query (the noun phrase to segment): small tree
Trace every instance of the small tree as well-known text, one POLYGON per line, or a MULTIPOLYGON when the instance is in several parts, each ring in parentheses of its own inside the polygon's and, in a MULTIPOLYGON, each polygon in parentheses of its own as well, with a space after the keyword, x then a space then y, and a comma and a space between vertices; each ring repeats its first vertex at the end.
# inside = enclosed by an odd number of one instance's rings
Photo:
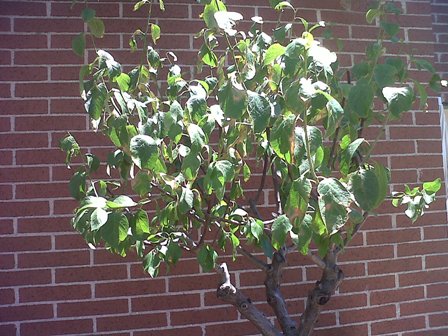
MULTIPOLYGON (((358 232, 365 221, 388 197, 390 174, 387 168, 372 159, 371 154, 386 126, 412 107, 418 94, 421 108, 425 108, 427 95, 424 86, 408 76, 408 64, 400 57, 385 57, 385 40, 399 44, 399 27, 392 18, 401 12, 391 1, 376 1, 365 15, 369 23, 379 22, 379 39, 367 47, 365 59, 348 70, 338 68, 337 56, 317 42, 313 35, 325 23, 312 24, 298 16, 299 12, 288 1, 268 0, 278 13, 289 12, 290 22, 279 20, 270 34, 263 30, 263 18, 254 16, 249 32, 238 31, 235 24, 243 18, 239 13, 228 11, 222 0, 202 0, 205 26, 196 36, 204 41, 199 51, 198 69, 210 68, 211 75, 190 81, 185 80, 172 52, 163 59, 153 47, 161 35, 159 26, 151 22, 151 0, 143 0, 135 3, 135 10, 145 7, 149 10, 146 29, 135 31, 130 41, 132 51, 141 50, 141 63, 128 72, 106 51, 97 49, 95 59, 80 69, 81 94, 94 129, 108 136, 114 148, 107 157, 107 178, 96 178, 95 173, 102 166, 98 157, 88 152, 70 182, 71 195, 80 202, 72 221, 73 227, 92 245, 103 243, 108 250, 123 256, 132 248, 143 261, 143 267, 154 278, 161 264, 174 265, 186 254, 194 253, 205 272, 215 269, 222 275, 216 295, 233 306, 265 335, 310 335, 323 305, 328 301, 343 279, 343 273, 337 261, 339 255, 358 232), (322 271, 321 278, 309 292, 305 310, 298 325, 289 315, 280 289, 282 272, 287 254, 294 251, 310 257, 322 271), (234 258, 245 256, 265 272, 266 299, 278 319, 281 332, 261 313, 241 291, 232 285, 226 263, 217 266, 220 251, 230 249, 234 258), (260 197, 268 177, 272 180, 276 196, 276 210, 270 219, 260 212, 260 197), (258 189, 250 198, 244 188, 253 180, 251 159, 256 159, 262 167, 258 189), (363 138, 363 131, 373 123, 381 125, 377 138, 370 142, 363 138), (260 249, 270 261, 266 262, 249 252, 248 246, 253 250, 260 249), (169 68, 165 83, 159 77, 162 68, 169 68)), ((434 200, 441 183, 439 179, 412 189, 406 186, 404 192, 392 194, 394 205, 407 204, 406 214, 414 221, 423 213, 424 208, 434 200)), ((81 12, 91 37, 102 38, 105 26, 91 8, 87 7, 81 12)), ((82 151, 73 136, 69 135, 60 142, 68 163, 82 151)), ((411 58, 411 63, 432 73, 432 85, 439 80, 431 64, 424 60, 411 58)), ((85 34, 81 33, 73 42, 73 50, 82 57, 85 51, 85 34)))

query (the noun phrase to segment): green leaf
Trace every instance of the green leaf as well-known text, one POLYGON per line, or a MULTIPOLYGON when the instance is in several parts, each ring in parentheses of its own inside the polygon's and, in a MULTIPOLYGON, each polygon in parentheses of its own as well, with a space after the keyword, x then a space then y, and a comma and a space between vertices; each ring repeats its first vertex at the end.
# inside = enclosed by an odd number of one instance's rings
POLYGON ((330 137, 334 134, 342 119, 344 115, 344 111, 342 107, 338 101, 330 95, 324 92, 320 92, 328 99, 326 106, 328 113, 326 125, 326 137, 330 137))
POLYGON ((182 250, 179 246, 177 242, 171 241, 170 242, 166 251, 165 257, 165 261, 170 264, 176 264, 177 262, 180 258, 182 254, 182 250))
POLYGON ((441 183, 441 179, 439 178, 438 178, 433 181, 423 183, 423 187, 424 191, 428 194, 433 194, 437 193, 440 189, 442 185, 441 183))
POLYGON ((152 137, 145 135, 137 135, 132 138, 130 142, 130 151, 132 158, 133 162, 141 169, 147 169, 151 170, 157 167, 157 163, 159 159, 159 152, 158 147, 156 141, 152 137))
POLYGON ((274 124, 272 130, 270 139, 272 148, 276 154, 290 164, 292 161, 293 150, 294 140, 294 132, 296 119, 295 115, 289 115, 287 116, 278 118, 274 124))
POLYGON ((126 92, 130 89, 129 88, 131 81, 130 76, 125 73, 119 73, 121 74, 114 78, 118 85, 120 90, 126 92))
POLYGON ((208 272, 214 269, 218 255, 214 249, 210 246, 209 245, 205 245, 203 246, 202 246, 197 256, 198 261, 202 268, 203 268, 204 272, 208 272))
POLYGON ((90 8, 87 8, 87 7, 83 9, 81 13, 81 17, 83 20, 83 21, 87 23, 88 22, 92 20, 96 15, 96 11, 90 8))
POLYGON ((400 27, 398 24, 389 22, 382 21, 380 24, 382 29, 385 31, 388 36, 392 38, 396 36, 399 32, 400 31, 400 27))
POLYGON ((281 1, 276 5, 275 5, 274 9, 278 11, 284 10, 285 8, 289 8, 295 11, 295 8, 289 3, 291 2, 285 1, 281 1))
POLYGON ((343 152, 340 163, 340 171, 345 175, 347 175, 350 171, 350 165, 353 157, 357 151, 358 149, 365 140, 364 138, 359 138, 355 140, 354 140, 343 152))
POLYGON ((292 181, 291 187, 290 187, 284 207, 285 214, 286 214, 294 226, 301 223, 305 216, 306 212, 308 208, 309 199, 312 187, 311 182, 307 178, 303 177, 292 181))
POLYGON ((267 49, 264 60, 263 65, 267 65, 270 64, 276 59, 281 56, 285 53, 286 48, 278 43, 274 43, 267 49))
POLYGON ((359 81, 355 86, 353 86, 349 93, 348 100, 348 105, 355 116, 362 118, 367 118, 371 113, 374 96, 374 93, 371 85, 367 82, 363 81, 359 81))
POLYGON ((153 249, 144 257, 143 262, 143 267, 146 272, 153 278, 157 276, 158 274, 161 261, 157 250, 153 249))
POLYGON ((153 43, 156 44, 157 40, 159 39, 161 35, 161 31, 160 27, 156 24, 152 23, 151 26, 151 35, 153 43))
POLYGON ((83 171, 77 171, 70 180, 69 184, 69 188, 71 196, 77 200, 80 200, 85 196, 86 192, 86 173, 83 171))
POLYGON ((90 223, 92 232, 93 231, 95 231, 102 227, 107 221, 108 217, 108 214, 104 209, 100 208, 96 208, 92 213, 90 217, 90 223))
POLYGON ((251 219, 249 224, 250 226, 250 231, 257 241, 259 241, 262 235, 263 235, 264 225, 262 221, 260 220, 251 219))
POLYGON ((292 227, 292 226, 289 220, 285 215, 280 215, 282 216, 277 217, 272 225, 272 246, 277 250, 278 250, 284 245, 286 238, 287 234, 291 231, 292 227))
POLYGON ((95 17, 90 20, 87 22, 90 31, 92 35, 98 38, 103 38, 105 31, 105 29, 104 22, 100 19, 96 17, 95 17))
POLYGON ((243 166, 243 178, 244 182, 246 182, 250 179, 251 173, 250 167, 246 164, 246 161, 243 166))
POLYGON ((338 180, 334 178, 324 178, 319 184, 317 189, 319 194, 322 198, 329 199, 342 206, 347 207, 351 204, 351 194, 347 190, 345 186, 338 180))
POLYGON ((187 130, 190 138, 191 144, 191 150, 193 153, 197 153, 201 151, 202 147, 206 144, 206 137, 203 131, 198 125, 192 123, 188 125, 187 130))
POLYGON ((147 239, 150 233, 149 220, 148 216, 146 211, 139 209, 133 216, 130 224, 132 232, 136 239, 141 240, 147 239))
POLYGON ((80 154, 80 147, 76 140, 72 135, 68 134, 66 137, 60 140, 60 149, 66 153, 66 154, 65 162, 68 168, 72 158, 80 154))
POLYGON ((269 123, 270 117, 273 111, 273 107, 267 98, 255 92, 251 91, 247 91, 249 96, 248 103, 248 109, 249 113, 252 118, 254 127, 254 132, 259 133, 263 132, 269 123))
POLYGON ((139 171, 136 175, 134 179, 132 181, 132 187, 133 191, 137 193, 140 197, 144 197, 147 196, 151 189, 151 179, 147 172, 141 171, 139 171))
POLYGON ((85 154, 88 171, 90 173, 92 173, 97 171, 100 165, 100 161, 98 157, 90 153, 85 154))
POLYGON ((182 187, 182 191, 181 195, 179 199, 178 206, 179 211, 181 214, 185 214, 193 207, 194 199, 194 195, 193 191, 189 188, 185 187, 182 187))
POLYGON ((390 112, 393 116, 398 118, 402 112, 405 112, 411 109, 414 99, 414 95, 413 90, 409 87, 385 87, 382 91, 383 95, 387 102, 389 107, 390 112))
POLYGON ((222 175, 223 181, 224 183, 232 181, 234 177, 235 171, 233 167, 232 163, 227 160, 218 160, 220 161, 215 161, 212 165, 215 170, 219 173, 218 176, 218 180, 222 175))
POLYGON ((124 195, 121 195, 117 197, 112 201, 107 201, 107 207, 111 209, 115 209, 131 207, 138 205, 128 196, 124 195))
POLYGON ((291 236, 292 240, 298 249, 300 253, 304 254, 302 255, 307 255, 309 250, 309 246, 311 242, 313 231, 311 227, 313 218, 308 213, 304 218, 303 222, 300 226, 298 234, 296 236, 291 230, 291 236))
POLYGON ((379 64, 375 66, 374 71, 374 75, 375 81, 377 84, 379 88, 383 88, 387 86, 393 85, 395 82, 396 72, 397 72, 395 67, 391 65, 387 64, 379 64))
POLYGON ((201 163, 199 156, 195 153, 190 152, 183 160, 182 163, 181 170, 186 179, 189 181, 195 180, 201 163))
POLYGON ((363 210, 368 211, 376 209, 384 200, 388 192, 389 176, 387 169, 378 164, 377 165, 368 169, 361 169, 350 177, 351 188, 356 201, 363 210))
POLYGON ((380 16, 381 12, 376 8, 371 8, 373 9, 369 9, 366 14, 366 21, 370 24, 372 24, 375 19, 380 16))
POLYGON ((414 85, 417 89, 420 101, 419 108, 423 110, 427 108, 428 94, 426 90, 426 87, 419 82, 415 80, 413 80, 414 85))
POLYGON ((86 110, 89 114, 92 119, 96 121, 100 119, 107 99, 108 93, 105 84, 101 83, 95 86, 94 86, 88 91, 84 105, 86 110))
POLYGON ((209 3, 204 7, 204 11, 202 15, 202 16, 207 27, 211 29, 218 28, 218 25, 215 18, 215 14, 219 11, 226 11, 226 7, 222 1, 220 0, 214 0, 209 3))
POLYGON ((206 44, 203 44, 199 52, 199 57, 202 61, 205 64, 210 66, 211 67, 216 67, 218 64, 218 59, 215 53, 208 48, 206 44))
POLYGON ((124 241, 127 237, 129 227, 129 223, 127 217, 122 213, 113 212, 109 214, 107 222, 102 226, 101 230, 101 234, 103 238, 110 246, 114 248, 118 248, 120 243, 124 241))
POLYGON ((416 65, 419 70, 424 69, 431 73, 435 73, 435 69, 433 65, 428 61, 424 59, 417 59, 413 58, 412 60, 416 65))
POLYGON ((235 23, 243 19, 243 17, 240 13, 234 12, 229 12, 225 10, 223 12, 222 10, 215 13, 214 14, 214 18, 218 27, 223 30, 230 36, 233 36, 238 32, 232 28, 237 24, 235 23))
POLYGON ((76 55, 77 55, 83 58, 86 45, 86 42, 84 33, 81 33, 74 38, 73 37, 72 44, 72 49, 76 55))
POLYGON ((229 118, 240 119, 243 115, 246 109, 247 105, 247 93, 241 84, 237 83, 235 77, 233 77, 225 83, 218 91, 218 98, 219 104, 224 113, 225 116, 229 118))

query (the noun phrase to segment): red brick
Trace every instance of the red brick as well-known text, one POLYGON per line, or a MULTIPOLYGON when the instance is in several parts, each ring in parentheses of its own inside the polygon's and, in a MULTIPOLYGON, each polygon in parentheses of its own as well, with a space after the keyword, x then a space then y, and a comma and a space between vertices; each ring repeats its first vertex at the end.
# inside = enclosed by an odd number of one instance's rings
POLYGON ((41 99, 33 99, 29 100, 0 100, 0 107, 3 115, 11 115, 16 116, 14 115, 35 114, 46 114, 48 109, 48 101, 41 99))
POLYGON ((12 165, 13 159, 12 151, 8 151, 4 150, 6 151, 0 151, 0 165, 12 165))
POLYGON ((381 259, 392 258, 394 257, 393 246, 382 246, 381 248, 375 247, 366 247, 346 248, 340 258, 340 261, 353 261, 368 260, 381 259))
MULTIPOLYGON (((7 51, 3 50, 5 51, 0 51, 0 64, 3 65, 11 65, 12 63, 12 55, 11 51, 7 51)), ((1 18, 0 20, 0 26, 1 24, 1 18)))
POLYGON ((430 332, 430 335, 433 336, 446 336, 448 332, 448 328, 436 329, 433 328, 429 330, 423 330, 411 332, 404 333, 401 335, 406 336, 428 336, 430 332))
POLYGON ((247 321, 241 321, 237 320, 239 321, 234 321, 230 323, 222 324, 211 324, 205 326, 206 335, 210 335, 211 336, 215 335, 219 335, 225 330, 226 335, 238 336, 255 335, 259 334, 259 332, 254 325, 247 321))
POLYGON ((2 15, 13 16, 46 16, 46 3, 22 3, 14 1, 2 1, 0 4, 0 12, 2 15))
POLYGON ((145 331, 137 332, 139 331, 134 331, 133 335, 136 336, 148 336, 148 334, 152 332, 153 333, 158 336, 172 336, 174 332, 175 334, 180 333, 184 336, 196 336, 201 335, 202 331, 202 327, 185 327, 177 328, 169 327, 169 329, 161 330, 145 331))
POLYGON ((18 233, 31 233, 54 232, 73 232, 73 229, 70 224, 68 218, 57 217, 43 217, 38 216, 30 218, 18 218, 18 233))
POLYGON ((421 301, 417 301, 408 303, 400 303, 400 314, 403 316, 420 314, 432 312, 441 312, 446 311, 448 304, 448 298, 444 298, 442 299, 436 299, 430 300, 426 299, 421 301))
POLYGON ((59 303, 57 306, 57 313, 59 317, 78 317, 83 316, 104 315, 119 314, 128 313, 128 299, 117 300, 119 299, 109 300, 101 300, 95 299, 93 300, 79 302, 67 303, 59 303))
MULTIPOLYGON (((13 254, 1 254, 0 257, 0 269, 4 270, 9 269, 11 269, 15 267, 15 259, 13 254)), ((2 237, 2 239, 6 238, 8 237, 2 237)))
POLYGON ((78 265, 84 265, 89 263, 89 251, 85 251, 55 252, 24 254, 19 255, 19 267, 22 268, 53 267, 62 267, 78 265))
MULTIPOLYGON (((47 40, 46 36, 33 34, 34 35, 22 34, 0 34, 0 44, 2 48, 15 49, 43 49, 48 48, 47 44, 47 40)), ((1 5, 4 2, 0 2, 1 5)), ((7 78, 6 76, 3 78, 7 78)))
POLYGON ((12 185, 0 185, 0 200, 11 200, 13 196, 12 185))
POLYGON ((431 327, 438 327, 447 326, 448 324, 448 313, 441 313, 443 314, 439 314, 429 315, 429 323, 431 327))
POLYGON ((166 296, 168 295, 161 296, 143 297, 132 298, 131 303, 133 312, 152 311, 168 311, 174 309, 182 309, 200 307, 200 298, 199 294, 188 294, 176 295, 166 296))
POLYGON ((100 266, 96 265, 96 266, 68 267, 66 268, 56 269, 56 273, 55 278, 56 283, 86 282, 91 282, 123 279, 127 278, 127 274, 126 265, 116 265, 100 266))
POLYGON ((81 130, 86 130, 86 117, 72 116, 74 117, 66 116, 62 116, 28 117, 17 117, 16 120, 15 129, 18 131, 30 131, 28 130, 38 131, 69 130, 67 129, 74 130, 76 129, 81 130))
POLYGON ((405 259, 399 259, 380 261, 372 262, 368 262, 368 274, 372 275, 392 273, 396 273, 409 271, 422 270, 422 258, 407 258, 405 259))
POLYGON ((36 287, 24 288, 20 288, 19 293, 20 302, 43 302, 48 301, 52 302, 57 301, 67 301, 81 299, 86 299, 92 296, 91 290, 91 286, 88 284, 84 285, 77 285, 55 286, 36 287))
POLYGON ((0 305, 10 305, 14 303, 15 301, 15 294, 13 289, 0 289, 0 305))
POLYGON ((160 327, 167 326, 167 317, 165 313, 159 313, 155 314, 149 314, 127 315, 99 318, 97 320, 97 327, 98 331, 112 331, 125 330, 132 326, 133 329, 154 328, 160 327))
POLYGON ((395 277, 392 275, 388 275, 386 276, 380 276, 376 277, 372 276, 359 278, 345 279, 342 283, 339 289, 341 293, 354 292, 363 292, 369 290, 381 289, 394 288, 395 286, 395 277))
POLYGON ((441 283, 437 284, 432 284, 427 286, 427 296, 431 298, 432 297, 448 297, 448 283, 441 283))
POLYGON ((342 295, 335 294, 325 306, 325 310, 337 310, 350 308, 357 307, 363 307, 367 305, 367 295, 364 293, 360 294, 356 294, 342 295))
POLYGON ((420 255, 440 253, 448 253, 448 244, 444 241, 433 241, 431 242, 424 242, 404 243, 398 246, 398 257, 409 256, 420 255))
POLYGON ((22 97, 26 98, 28 97, 32 98, 39 97, 51 97, 55 96, 70 97, 77 97, 79 91, 77 83, 63 83, 60 82, 56 83, 20 83, 16 84, 16 97, 22 97))
POLYGON ((83 23, 81 19, 57 19, 53 18, 49 19, 31 18, 16 18, 14 21, 14 27, 16 32, 48 33, 59 32, 73 32, 78 33, 83 31, 83 23))
POLYGON ((129 296, 139 296, 153 294, 163 293, 165 290, 165 280, 160 278, 152 279, 148 278, 147 280, 140 281, 140 280, 112 282, 110 283, 99 283, 95 284, 95 295, 97 298, 129 296))
POLYGON ((371 324, 372 335, 377 335, 393 333, 393 332, 411 330, 421 329, 425 327, 425 320, 424 316, 416 316, 418 317, 406 318, 402 318, 380 322, 375 322, 371 324))
MULTIPOLYGON (((35 50, 31 53, 28 51, 16 51, 14 60, 15 64, 20 65, 42 65, 53 64, 57 65, 64 64, 74 64, 81 65, 81 59, 75 54, 70 50, 35 50)), ((42 85, 43 83, 38 84, 42 85)))
POLYGON ((171 323, 174 325, 187 325, 192 323, 192 316, 194 316, 194 322, 202 324, 210 322, 227 321, 232 321, 236 320, 238 316, 238 312, 234 307, 230 305, 222 308, 211 308, 199 310, 190 310, 171 312, 171 323))
POLYGON ((77 319, 75 320, 58 320, 41 322, 23 323, 20 325, 21 336, 52 336, 70 334, 74 334, 93 333, 93 321, 90 319, 77 319))
POLYGON ((372 321, 390 318, 396 318, 396 309, 395 305, 384 305, 380 307, 351 310, 344 310, 339 313, 339 319, 341 324, 348 324, 362 322, 372 321))
POLYGON ((70 197, 67 183, 37 183, 35 184, 22 184, 16 185, 16 199, 22 199, 45 198, 70 197))
MULTIPOLYGON (((44 81, 48 79, 48 70, 44 67, 38 67, 34 66, 30 66, 22 67, 24 66, 16 67, 18 66, 12 67, 0 67, 0 70, 2 74, 3 78, 7 79, 7 81, 44 81)), ((20 64, 19 62, 15 64, 20 64)))
POLYGON ((16 325, 12 324, 2 324, 4 325, 0 325, 0 334, 5 335, 9 335, 13 336, 16 335, 17 331, 16 325))
POLYGON ((15 251, 13 252, 26 251, 42 251, 51 249, 51 237, 47 236, 36 236, 32 237, 24 236, 16 236, 12 237, 2 237, 2 242, 0 245, 0 252, 8 252, 15 251))
POLYGON ((424 287, 420 286, 419 287, 399 288, 391 290, 379 291, 374 291, 370 292, 370 303, 373 305, 383 305, 389 303, 402 302, 425 298, 424 297, 424 287))
MULTIPOLYGON (((31 168, 27 167, 16 167, 12 168, 3 168, 0 172, 0 182, 4 183, 7 182, 28 182, 45 181, 49 181, 49 169, 46 167, 35 167, 31 168)), ((13 204, 10 205, 13 206, 13 204)))
POLYGON ((3 148, 32 148, 32 146, 36 146, 36 148, 48 146, 48 136, 45 134, 0 134, 0 141, 2 144, 3 148))
POLYGON ((420 272, 408 273, 399 275, 399 282, 400 286, 407 286, 425 284, 430 284, 432 283, 448 281, 448 272, 445 270, 434 270, 432 271, 420 272))
POLYGON ((366 233, 367 244, 370 245, 386 244, 391 243, 398 243, 410 241, 421 241, 420 232, 420 228, 412 228, 414 229, 403 230, 405 229, 397 230, 386 230, 371 232, 366 233))
POLYGON ((216 275, 212 274, 207 274, 205 275, 201 275, 178 277, 169 279, 169 292, 181 292, 186 291, 197 290, 216 289, 216 275))
POLYGON ((46 201, 38 201, 16 202, 11 202, 0 202, 0 216, 5 217, 15 217, 41 215, 49 215, 49 203, 46 201))
POLYGON ((29 320, 47 319, 53 317, 53 309, 51 304, 44 305, 40 305, 24 305, 16 306, 0 307, 1 322, 3 322, 29 320))
POLYGON ((426 260, 425 265, 427 269, 436 268, 442 268, 448 265, 448 254, 444 254, 446 255, 441 255, 427 256, 425 262, 426 260))
POLYGON ((317 330, 313 332, 313 336, 334 336, 336 335, 353 336, 368 335, 368 326, 366 325, 351 325, 353 326, 339 327, 333 327, 333 328, 317 330))

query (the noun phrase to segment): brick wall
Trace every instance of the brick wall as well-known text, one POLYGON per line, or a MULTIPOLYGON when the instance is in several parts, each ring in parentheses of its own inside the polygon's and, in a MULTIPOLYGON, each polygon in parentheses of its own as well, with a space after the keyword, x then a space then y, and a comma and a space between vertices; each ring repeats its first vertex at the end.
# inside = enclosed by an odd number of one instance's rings
MULTIPOLYGON (((10 336, 87 335, 174 335, 179 332, 184 336, 256 335, 255 329, 232 309, 215 298, 216 275, 200 273, 195 260, 187 259, 170 273, 151 280, 141 272, 140 263, 131 257, 124 260, 103 250, 90 251, 69 225, 70 214, 75 205, 69 196, 66 182, 70 175, 63 164, 64 156, 58 149, 58 140, 69 130, 78 137, 82 145, 94 151, 104 147, 98 136, 86 131, 88 124, 78 93, 77 72, 82 61, 70 51, 71 38, 82 29, 78 7, 70 11, 70 1, 1 1, 0 6, 0 335, 10 336)), ((448 335, 448 250, 445 201, 442 196, 424 218, 414 224, 390 206, 386 206, 366 224, 361 234, 342 257, 346 278, 336 295, 326 307, 318 324, 316 335, 344 335, 435 336, 448 335)), ((393 167, 393 183, 417 183, 443 175, 442 166, 439 119, 436 100, 431 98, 429 112, 413 111, 407 114, 401 124, 390 125, 376 155, 393 167)), ((401 18, 404 36, 415 54, 436 61, 444 73, 448 72, 448 7, 445 0, 400 0, 406 13, 401 18)), ((349 64, 363 53, 365 42, 374 35, 362 16, 366 1, 353 1, 353 11, 342 10, 337 0, 293 0, 294 4, 303 8, 301 14, 311 21, 332 20, 335 35, 345 42, 345 51, 339 55, 344 64, 349 64)), ((200 7, 191 0, 165 0, 167 12, 155 14, 164 34, 159 46, 174 50, 184 65, 193 67, 197 44, 192 35, 203 25, 198 18, 200 7)), ((134 61, 126 50, 128 38, 133 28, 143 24, 142 14, 132 13, 132 1, 101 1, 94 4, 98 15, 105 18, 107 35, 98 47, 110 49, 119 62, 130 63, 134 61)), ((298 255, 289 258, 283 289, 292 313, 299 314, 303 309, 305 294, 318 277, 318 271, 298 255)), ((236 283, 266 312, 270 313, 264 304, 263 276, 243 261, 229 265, 236 283)), ((245 19, 257 15, 274 19, 263 0, 227 0, 229 7, 244 14, 245 19)))

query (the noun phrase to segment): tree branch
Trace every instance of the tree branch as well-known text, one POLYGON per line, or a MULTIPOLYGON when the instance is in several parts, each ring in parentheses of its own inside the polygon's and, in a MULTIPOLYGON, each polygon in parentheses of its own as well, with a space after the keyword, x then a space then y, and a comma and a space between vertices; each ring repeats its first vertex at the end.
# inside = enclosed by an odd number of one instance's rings
POLYGON ((337 253, 334 251, 329 251, 325 258, 325 268, 322 274, 321 280, 316 282, 314 289, 310 291, 308 296, 305 310, 301 317, 301 322, 298 331, 297 336, 308 336, 312 333, 314 326, 318 319, 322 306, 328 302, 335 291, 338 288, 344 277, 343 273, 336 263, 337 261, 337 253))
POLYGON ((286 249, 284 248, 279 251, 274 253, 271 264, 266 272, 266 278, 265 282, 267 301, 273 310, 276 316, 285 336, 294 336, 297 331, 296 323, 292 320, 288 312, 286 303, 281 293, 280 289, 282 270, 286 262, 286 249))
POLYGON ((282 336, 282 333, 277 330, 263 313, 254 306, 249 298, 244 295, 240 290, 234 287, 231 283, 227 265, 224 263, 218 267, 217 271, 221 276, 220 284, 217 290, 217 297, 223 301, 236 307, 239 312, 247 319, 253 323, 263 336, 282 336))
POLYGON ((269 267, 269 265, 263 262, 257 258, 249 252, 239 245, 237 248, 240 253, 246 257, 251 261, 259 268, 265 271, 267 271, 269 267))

